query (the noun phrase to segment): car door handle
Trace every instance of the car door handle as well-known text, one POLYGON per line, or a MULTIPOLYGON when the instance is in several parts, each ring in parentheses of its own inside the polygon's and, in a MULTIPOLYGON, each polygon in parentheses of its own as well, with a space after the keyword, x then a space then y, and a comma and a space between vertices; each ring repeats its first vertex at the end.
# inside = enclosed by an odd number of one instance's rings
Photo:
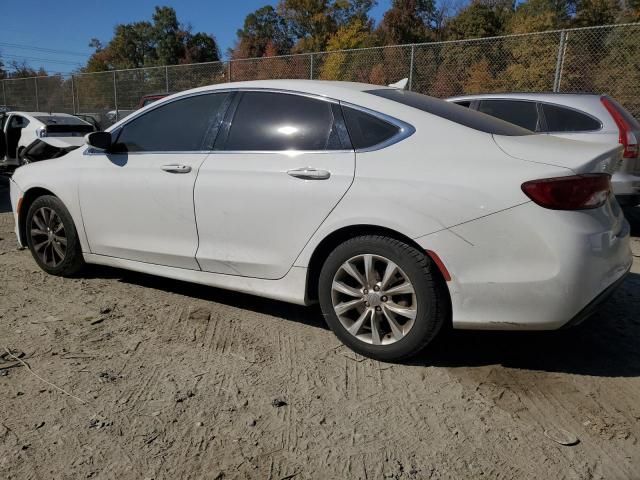
POLYGON ((319 170, 310 167, 306 167, 287 171, 287 174, 293 177, 306 180, 325 180, 330 178, 331 174, 329 171, 323 170, 319 170))
POLYGON ((187 165, 182 165, 173 164, 169 165, 164 165, 160 168, 165 171, 171 173, 189 173, 191 170, 191 166, 187 165))

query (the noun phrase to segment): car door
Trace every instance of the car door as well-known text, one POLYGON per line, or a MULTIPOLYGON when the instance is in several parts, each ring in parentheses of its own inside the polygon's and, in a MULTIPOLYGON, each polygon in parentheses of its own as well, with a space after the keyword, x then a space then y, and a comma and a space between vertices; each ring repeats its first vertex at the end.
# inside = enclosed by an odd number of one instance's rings
POLYGON ((23 135, 23 131, 30 123, 26 117, 16 114, 11 114, 8 119, 6 130, 6 138, 7 150, 6 155, 7 159, 17 159, 20 142, 23 135))
POLYGON ((540 131, 540 120, 537 103, 538 102, 526 100, 498 99, 483 99, 478 102, 477 110, 481 112, 536 132, 540 131))
POLYGON ((110 153, 88 150, 83 166, 79 189, 82 216, 91 252, 95 254, 188 269, 200 269, 195 259, 198 241, 193 204, 193 189, 198 170, 210 150, 230 97, 230 93, 207 93, 175 99, 136 116, 113 133, 115 143, 110 153))
POLYGON ((225 129, 219 134, 215 152, 209 155, 200 169, 194 192, 195 208, 200 242, 196 257, 204 271, 276 280, 287 273, 306 243, 347 191, 354 179, 355 153, 351 147, 339 104, 327 100, 283 92, 247 91, 239 94, 229 111, 225 129))

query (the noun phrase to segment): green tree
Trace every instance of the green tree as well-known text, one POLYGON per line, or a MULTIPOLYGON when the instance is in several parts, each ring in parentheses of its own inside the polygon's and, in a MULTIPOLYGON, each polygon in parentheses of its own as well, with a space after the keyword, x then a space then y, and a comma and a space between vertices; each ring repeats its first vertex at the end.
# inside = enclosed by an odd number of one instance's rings
POLYGON ((293 45, 293 41, 289 32, 287 23, 270 4, 250 14, 245 18, 243 28, 237 31, 238 40, 236 46, 231 53, 232 58, 246 58, 261 57, 266 55, 268 46, 271 48, 271 54, 275 50, 276 54, 280 55, 288 53, 293 45))
POLYGON ((593 26, 613 24, 622 12, 621 6, 618 0, 578 0, 576 7, 576 11, 574 23, 578 26, 593 26))
POLYGON ((425 42, 434 38, 434 33, 431 27, 436 17, 436 9, 434 0, 394 0, 389 10, 385 13, 378 29, 378 33, 383 44, 390 45, 425 42))
POLYGON ((361 72, 372 68, 371 62, 365 60, 366 55, 361 52, 346 52, 343 50, 356 49, 371 46, 374 41, 370 23, 362 20, 361 18, 357 18, 350 23, 339 28, 337 32, 330 37, 327 43, 327 48, 331 53, 324 55, 322 66, 320 70, 320 78, 328 80, 345 80, 354 78, 354 72, 361 72))
POLYGON ((280 0, 278 7, 278 12, 287 23, 290 32, 295 40, 295 44, 292 50, 296 52, 316 52, 326 49, 330 38, 341 28, 357 20, 363 23, 371 22, 367 14, 375 2, 371 0, 280 0))
POLYGON ((476 1, 474 1, 465 8, 456 16, 448 22, 449 39, 463 39, 489 37, 501 35, 504 31, 506 22, 511 11, 505 12, 505 6, 498 4, 492 4, 476 1))
POLYGON ((202 32, 192 34, 190 26, 183 26, 178 20, 175 10, 169 7, 156 7, 151 22, 145 21, 116 25, 113 38, 104 46, 98 39, 92 39, 89 45, 96 50, 87 63, 83 71, 94 72, 117 69, 124 69, 219 60, 219 50, 214 37, 202 32))

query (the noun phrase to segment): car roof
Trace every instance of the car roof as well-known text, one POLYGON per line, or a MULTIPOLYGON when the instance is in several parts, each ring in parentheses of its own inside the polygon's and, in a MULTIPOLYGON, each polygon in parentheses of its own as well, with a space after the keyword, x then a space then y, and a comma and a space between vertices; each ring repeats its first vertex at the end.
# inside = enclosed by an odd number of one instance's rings
POLYGON ((492 93, 474 94, 451 97, 445 100, 449 101, 468 100, 505 98, 510 99, 517 99, 534 100, 554 102, 555 101, 560 101, 564 102, 572 100, 583 100, 588 98, 599 99, 603 95, 591 93, 538 92, 506 92, 502 93, 492 93))
POLYGON ((15 114, 24 116, 39 117, 46 117, 52 116, 60 117, 58 116, 67 117, 76 117, 73 115, 65 113, 47 112, 40 112, 18 111, 10 111, 6 114, 15 114))
POLYGON ((309 80, 289 79, 291 80, 261 80, 225 83, 210 85, 190 90, 191 92, 206 91, 210 91, 222 89, 252 89, 250 88, 265 89, 288 90, 304 93, 314 94, 328 97, 335 96, 340 96, 340 92, 360 92, 380 88, 389 88, 384 86, 361 83, 337 81, 309 80))
POLYGON ((514 100, 535 101, 562 106, 581 111, 594 117, 602 123, 603 127, 602 132, 618 132, 617 127, 613 119, 600 100, 604 95, 589 93, 555 93, 551 92, 541 93, 520 93, 511 92, 503 93, 477 94, 453 97, 445 99, 450 102, 481 100, 486 99, 501 99, 514 100))

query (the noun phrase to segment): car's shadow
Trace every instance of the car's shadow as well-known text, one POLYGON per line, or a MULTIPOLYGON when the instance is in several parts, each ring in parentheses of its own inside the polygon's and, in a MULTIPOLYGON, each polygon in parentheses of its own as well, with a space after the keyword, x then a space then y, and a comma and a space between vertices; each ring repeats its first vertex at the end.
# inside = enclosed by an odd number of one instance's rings
MULTIPOLYGON (((512 368, 608 377, 631 377, 640 376, 640 286, 640 274, 630 274, 622 286, 601 308, 596 314, 581 325, 571 329, 547 332, 494 332, 445 330, 422 355, 406 363, 416 365, 450 367, 470 367, 496 364, 512 368)), ((235 292, 107 267, 92 266, 85 272, 85 276, 116 279, 122 282, 160 290, 199 299, 211 301, 308 325, 317 328, 328 329, 318 306, 304 307, 235 292)), ((640 207, 626 210, 634 236, 640 236, 640 207)))
POLYGON ((115 268, 91 265, 82 273, 82 277, 105 278, 115 279, 124 283, 132 284, 198 299, 210 301, 259 313, 305 324, 317 328, 328 329, 318 305, 307 307, 269 299, 223 289, 150 275, 115 268))
MULTIPOLYGON (((511 368, 607 377, 633 377, 640 375, 640 274, 630 274, 622 286, 601 308, 595 315, 580 325, 571 329, 546 332, 509 332, 459 331, 446 328, 423 354, 405 363, 412 365, 449 367, 449 368, 482 366, 496 364, 511 368)), ((315 328, 328 329, 318 306, 304 307, 235 292, 106 267, 92 267, 85 275, 103 278, 112 278, 127 283, 227 305, 304 324, 315 328)))
POLYGON ((623 209, 625 216, 629 222, 631 226, 631 235, 634 237, 640 237, 640 206, 636 207, 624 207, 623 209))
POLYGON ((513 332, 447 331, 434 342, 429 350, 411 361, 412 364, 448 367, 467 367, 497 364, 511 368, 607 377, 635 377, 640 375, 640 274, 630 274, 622 286, 600 309, 596 314, 577 327, 562 330, 545 332, 513 332))

